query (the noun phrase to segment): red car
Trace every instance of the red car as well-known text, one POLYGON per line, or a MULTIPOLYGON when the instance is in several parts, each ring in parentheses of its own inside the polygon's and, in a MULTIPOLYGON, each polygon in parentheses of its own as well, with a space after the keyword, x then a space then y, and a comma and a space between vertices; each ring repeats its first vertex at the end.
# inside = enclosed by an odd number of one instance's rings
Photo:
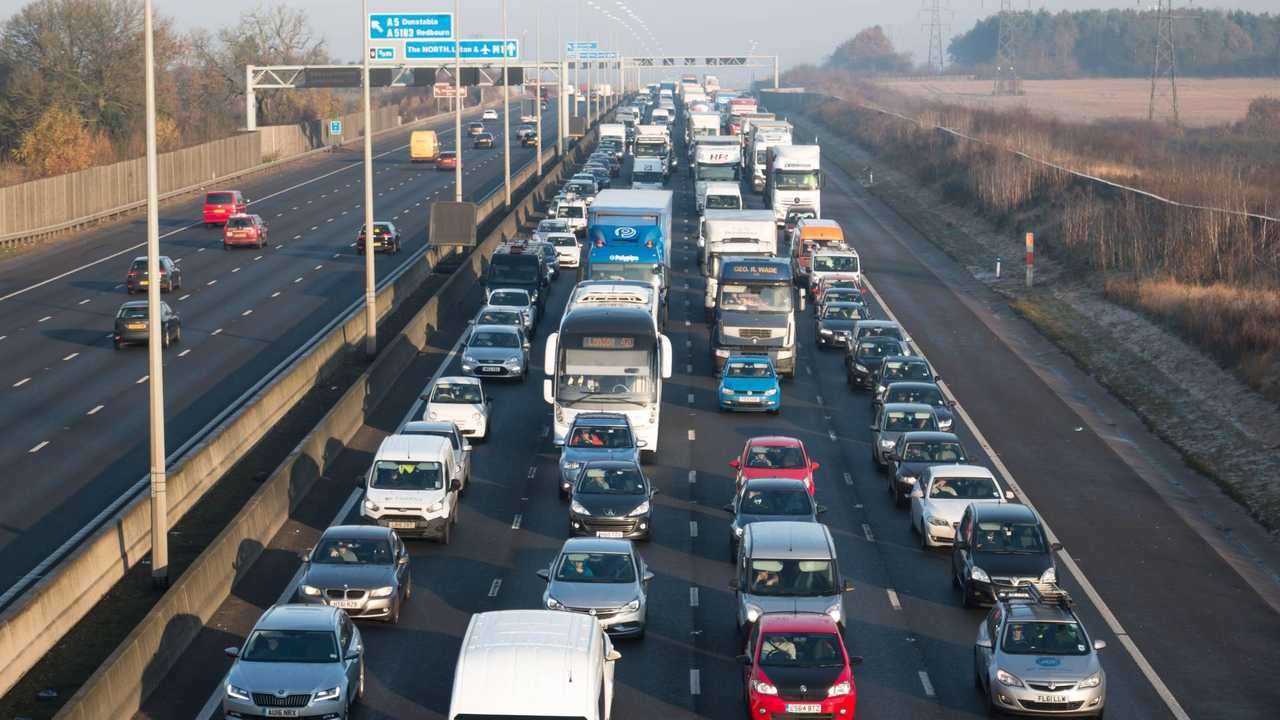
POLYGON ((443 170, 455 170, 457 167, 457 156, 455 151, 442 151, 438 156, 436 162, 436 168, 438 171, 443 170))
POLYGON ((206 226, 213 225, 223 225, 233 216, 247 212, 247 202, 240 191, 228 190, 207 192, 203 208, 203 219, 206 226))
POLYGON ((825 614, 813 613, 765 614, 754 627, 749 637, 746 654, 737 658, 742 665, 749 719, 758 720, 806 717, 830 718, 834 720, 854 720, 856 709, 856 685, 851 669, 863 662, 861 657, 849 657, 836 623, 825 614))
POLYGON ((268 241, 268 225, 259 215, 241 214, 232 217, 227 220, 224 230, 224 250, 228 250, 233 246, 243 246, 259 248, 265 247, 268 241))
POLYGON ((763 436, 748 440, 740 456, 730 461, 729 465, 737 471, 736 492, 746 480, 754 478, 788 478, 805 480, 810 496, 814 494, 815 486, 813 472, 820 468, 820 464, 811 461, 803 444, 799 439, 785 436, 763 436))

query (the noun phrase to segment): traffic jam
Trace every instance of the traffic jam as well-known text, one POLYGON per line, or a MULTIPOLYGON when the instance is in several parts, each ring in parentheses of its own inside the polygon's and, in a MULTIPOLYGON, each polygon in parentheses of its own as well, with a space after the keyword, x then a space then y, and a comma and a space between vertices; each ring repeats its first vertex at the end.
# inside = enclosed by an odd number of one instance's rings
MULTIPOLYGON (((947 556, 955 606, 990 608, 971 633, 972 679, 979 701, 992 714, 1102 718, 1108 682, 1099 656, 1106 643, 1091 636, 1069 593, 1059 585, 1054 543, 1040 518, 958 433, 958 409, 934 367, 869 289, 854 235, 823 213, 821 147, 797 143, 793 126, 747 93, 721 88, 715 76, 687 76, 642 87, 598 126, 598 145, 553 199, 535 228, 495 249, 482 278, 485 298, 441 373, 423 388, 415 415, 382 440, 359 483, 358 522, 330 526, 307 555, 292 599, 265 612, 239 646, 226 649, 234 664, 220 689, 222 717, 346 718, 366 691, 366 646, 359 627, 372 621, 396 625, 415 591, 411 548, 453 543, 471 485, 473 460, 500 451, 505 437, 529 430, 503 425, 500 388, 539 380, 555 471, 539 491, 558 497, 565 537, 537 575, 546 586, 536 607, 471 613, 453 671, 448 718, 548 717, 606 719, 613 713, 615 667, 665 609, 651 597, 652 583, 669 569, 657 562, 663 505, 652 467, 666 460, 662 416, 684 415, 684 388, 673 381, 686 367, 668 329, 691 324, 679 311, 673 254, 688 258, 703 282, 689 316, 704 323, 718 419, 752 431, 741 444, 692 446, 727 466, 723 527, 701 529, 723 537, 734 609, 734 646, 718 648, 739 667, 741 708, 750 718, 848 720, 857 716, 859 668, 876 660, 860 656, 848 609, 858 600, 856 567, 841 557, 817 489, 841 480, 825 450, 787 432, 788 392, 810 354, 840 357, 847 402, 866 402, 873 420, 863 432, 883 488, 924 553, 947 556), (562 314, 548 300, 557 286, 569 295, 562 314)), ((265 244, 267 226, 245 212, 238 192, 211 193, 205 221, 226 224, 226 247, 265 244)), ((375 224, 375 250, 398 253, 401 239, 392 223, 375 224)))

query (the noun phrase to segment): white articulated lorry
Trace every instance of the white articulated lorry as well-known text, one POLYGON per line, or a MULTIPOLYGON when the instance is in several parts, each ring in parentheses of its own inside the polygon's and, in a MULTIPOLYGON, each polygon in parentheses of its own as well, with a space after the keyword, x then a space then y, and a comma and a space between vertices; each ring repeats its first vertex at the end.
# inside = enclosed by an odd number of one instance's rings
POLYGON ((811 207, 821 218, 821 187, 823 183, 820 162, 820 145, 781 145, 770 148, 766 179, 766 202, 773 211, 777 225, 783 225, 788 207, 799 205, 811 207))

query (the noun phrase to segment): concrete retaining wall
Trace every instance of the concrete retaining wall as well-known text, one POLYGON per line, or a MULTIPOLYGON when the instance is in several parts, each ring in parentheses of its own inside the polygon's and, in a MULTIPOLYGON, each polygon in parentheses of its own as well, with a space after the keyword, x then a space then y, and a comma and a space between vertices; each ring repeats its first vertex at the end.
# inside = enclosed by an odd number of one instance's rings
MULTIPOLYGON (((231 592, 234 585, 284 523, 293 510, 364 423, 366 410, 377 406, 417 356, 433 345, 440 350, 450 345, 439 330, 441 311, 447 312, 474 297, 479 300, 479 281, 489 258, 502 239, 513 236, 538 199, 550 197, 564 177, 565 165, 559 162, 497 226, 396 337, 388 342, 378 357, 273 474, 229 524, 181 576, 163 598, 57 714, 56 718, 72 720, 131 717, 181 656, 194 637, 231 592)), ((534 169, 532 164, 513 177, 513 191, 533 181, 534 169)), ((568 155, 576 162, 585 157, 584 142, 568 155)))

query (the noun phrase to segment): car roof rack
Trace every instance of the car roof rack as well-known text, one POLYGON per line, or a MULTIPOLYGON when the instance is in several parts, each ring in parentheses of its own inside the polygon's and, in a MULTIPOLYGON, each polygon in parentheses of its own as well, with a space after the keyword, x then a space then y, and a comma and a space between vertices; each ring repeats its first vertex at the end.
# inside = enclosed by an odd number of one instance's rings
POLYGON ((1054 583, 1031 582, 1020 585, 1015 588, 998 590, 996 594, 1001 602, 1024 601, 1032 603, 1059 607, 1070 612, 1074 606, 1074 601, 1066 590, 1054 583))

